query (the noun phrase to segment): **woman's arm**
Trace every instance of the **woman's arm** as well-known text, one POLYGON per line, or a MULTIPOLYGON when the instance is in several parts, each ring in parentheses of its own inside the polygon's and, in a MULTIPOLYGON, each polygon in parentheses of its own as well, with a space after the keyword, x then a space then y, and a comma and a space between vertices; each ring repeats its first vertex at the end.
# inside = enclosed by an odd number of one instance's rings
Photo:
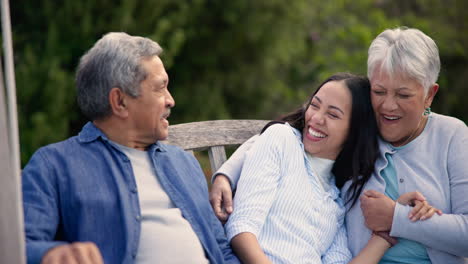
MULTIPOLYGON (((351 260, 350 264, 377 264, 389 248, 393 245, 397 243, 396 239, 390 236, 388 232, 378 232, 386 234, 380 234, 374 233, 366 245, 356 257, 351 260)), ((325 264, 332 264, 345 263, 342 261, 349 261, 349 252, 347 248, 347 237, 345 228, 342 225, 336 236, 333 243, 322 258, 322 262, 325 264)), ((398 200, 399 203, 404 204, 412 204, 416 201, 426 200, 419 192, 410 192, 402 195, 398 200)), ((432 207, 426 202, 420 206, 415 210, 414 215, 418 215, 418 221, 420 217, 425 216, 429 218, 439 210, 430 211, 432 207)), ((372 190, 370 194, 375 194, 372 190)))
POLYGON ((385 254, 386 250, 390 248, 391 244, 381 237, 377 235, 372 235, 366 246, 349 264, 377 264, 383 256, 385 254))
MULTIPOLYGON (((389 233, 385 231, 385 235, 377 235, 376 233, 372 234, 371 238, 364 249, 349 263, 352 264, 359 264, 357 263, 369 264, 378 263, 388 249, 398 241, 395 238, 391 237, 389 233)), ((411 221, 429 219, 436 213, 440 215, 441 211, 428 204, 424 196, 418 192, 410 192, 402 195, 398 198, 397 203, 404 205, 416 205, 413 209, 408 217, 411 221)), ((390 199, 384 195, 375 191, 369 190, 364 192, 363 196, 369 196, 374 198, 382 196, 390 199)))
POLYGON ((212 183, 214 183, 218 175, 223 175, 228 178, 231 185, 231 189, 236 189, 237 184, 239 180, 243 165, 245 160, 246 154, 251 148, 258 139, 260 135, 254 135, 237 148, 236 150, 230 157, 212 176, 212 183))
POLYGON ((217 217, 221 222, 225 223, 233 210, 232 205, 232 190, 236 188, 247 152, 258 138, 257 134, 248 140, 237 149, 231 156, 212 177, 212 187, 209 196, 211 205, 217 217))
MULTIPOLYGON (((275 201, 276 195, 282 176, 282 168, 284 152, 284 147, 290 144, 298 143, 291 140, 291 138, 296 140, 289 127, 274 125, 263 133, 254 144, 246 156, 234 201, 235 209, 225 226, 226 234, 231 243, 234 237, 246 232, 258 237, 266 221, 271 207, 275 201)), ((240 253, 237 257, 244 259, 245 257, 240 253)))
POLYGON ((255 235, 246 231, 235 236, 231 241, 231 245, 234 251, 243 263, 248 264, 252 263, 253 264, 271 264, 271 262, 264 253, 259 244, 255 235))

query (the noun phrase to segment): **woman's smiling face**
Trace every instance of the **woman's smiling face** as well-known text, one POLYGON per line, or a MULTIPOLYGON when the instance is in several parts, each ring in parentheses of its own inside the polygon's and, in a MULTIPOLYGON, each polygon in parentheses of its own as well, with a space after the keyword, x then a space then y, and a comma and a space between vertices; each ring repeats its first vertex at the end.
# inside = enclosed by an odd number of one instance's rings
POLYGON ((429 107, 437 90, 438 86, 434 85, 429 91, 427 97, 422 85, 415 80, 402 78, 390 78, 388 74, 382 72, 374 75, 371 80, 371 97, 372 105, 376 115, 376 119, 380 134, 383 139, 395 146, 400 146, 405 144, 416 137, 423 131, 424 127, 421 123, 423 118, 422 115, 426 107, 429 107))
POLYGON ((344 81, 329 81, 322 86, 312 99, 305 113, 305 124, 303 132, 303 141, 305 150, 309 153, 316 157, 335 160, 341 150, 348 135, 350 123, 352 107, 352 101, 351 94, 344 81))

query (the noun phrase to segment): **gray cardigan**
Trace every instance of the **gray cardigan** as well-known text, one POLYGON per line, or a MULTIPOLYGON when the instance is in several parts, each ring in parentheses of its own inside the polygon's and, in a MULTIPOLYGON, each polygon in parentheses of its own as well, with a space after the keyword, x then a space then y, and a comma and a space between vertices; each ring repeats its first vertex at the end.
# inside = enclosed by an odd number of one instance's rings
MULTIPOLYGON (((430 117, 424 131, 404 148, 395 151, 388 142, 380 141, 381 155, 377 161, 375 170, 373 175, 364 188, 385 192, 385 183, 379 172, 388 164, 383 154, 391 152, 397 174, 400 194, 416 190, 422 193, 430 204, 444 211, 442 216, 435 215, 430 219, 423 221, 412 222, 407 218, 411 208, 397 203, 394 213, 391 235, 416 241, 425 245, 432 263, 468 263, 468 250, 468 127, 461 121, 454 118, 433 113, 430 117)), ((357 255, 366 244, 370 236, 370 231, 365 227, 359 202, 346 214, 346 223, 348 234, 348 245, 353 255, 357 255)), ((349 187, 348 182, 342 189, 344 194, 349 187)))
MULTIPOLYGON (((381 157, 377 160, 374 174, 366 185, 364 189, 373 189, 383 193, 385 189, 385 183, 380 174, 381 169, 387 165, 383 154, 391 151, 399 180, 399 193, 401 194, 412 191, 419 191, 424 195, 430 204, 442 210, 444 214, 441 216, 435 215, 430 219, 423 221, 411 222, 408 218, 410 207, 397 204, 395 209, 391 235, 401 237, 419 242, 426 246, 431 262, 436 264, 459 263, 468 264, 468 246, 468 127, 461 121, 455 118, 432 113, 423 133, 401 150, 396 151, 386 142, 380 140, 381 157)), ((349 248, 354 256, 358 254, 368 241, 371 234, 370 230, 366 228, 359 201, 349 210, 346 216, 346 222, 349 248)), ((238 149, 222 167, 216 173, 225 174, 229 179, 234 190, 241 171, 245 153, 252 143, 252 139, 238 149)), ((342 188, 342 193, 346 193, 350 183, 349 182, 342 188)))

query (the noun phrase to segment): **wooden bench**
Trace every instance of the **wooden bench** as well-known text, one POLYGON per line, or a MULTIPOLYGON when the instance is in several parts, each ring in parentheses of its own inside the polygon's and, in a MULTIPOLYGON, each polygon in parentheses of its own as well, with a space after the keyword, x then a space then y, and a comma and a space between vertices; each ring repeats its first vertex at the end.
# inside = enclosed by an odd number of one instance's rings
POLYGON ((169 136, 165 143, 178 146, 189 152, 208 150, 212 172, 214 172, 227 160, 226 155, 225 146, 240 145, 254 135, 260 133, 261 129, 270 121, 267 120, 217 120, 213 121, 204 121, 171 125, 169 128, 169 136))
MULTIPOLYGON (((187 123, 175 125, 169 127, 169 139, 165 142, 179 146, 186 150, 191 152, 196 151, 208 150, 212 170, 216 171, 226 159, 225 146, 240 145, 252 136, 260 132, 263 127, 268 121, 264 120, 219 120, 215 121, 208 121, 187 123)), ((0 168, 4 172, 0 178, 0 182, 3 188, 0 194, 0 211, 2 215, 0 223, 0 235, 2 242, 0 248, 0 255, 1 263, 25 263, 24 247, 25 248, 24 240, 22 208, 20 192, 20 178, 12 175, 9 159, 9 153, 8 148, 3 148, 0 152, 0 168)), ((0 141, 4 147, 7 145, 6 129, 5 120, 2 118, 3 114, 0 109, 0 129, 0 141)))

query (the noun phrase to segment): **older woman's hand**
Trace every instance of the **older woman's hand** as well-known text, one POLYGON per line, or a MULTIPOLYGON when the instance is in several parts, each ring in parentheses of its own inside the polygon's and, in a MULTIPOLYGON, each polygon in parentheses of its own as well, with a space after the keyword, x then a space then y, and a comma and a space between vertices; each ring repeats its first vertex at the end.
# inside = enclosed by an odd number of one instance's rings
POLYGON ((397 202, 403 205, 409 205, 414 207, 410 213, 408 217, 409 217, 411 221, 423 220, 431 218, 435 213, 442 216, 442 211, 438 209, 433 207, 427 202, 425 197, 419 192, 415 191, 416 192, 409 192, 402 195, 397 199, 397 202))
POLYGON ((408 217, 412 220, 410 221, 425 220, 430 218, 435 214, 442 215, 442 211, 439 209, 435 208, 432 206, 426 201, 415 201, 415 205, 408 217))
POLYGON ((391 228, 393 219, 395 204, 397 203, 385 195, 379 192, 372 190, 366 190, 360 198, 361 206, 362 211, 365 219, 365 223, 368 228, 374 231, 389 231, 391 228))
MULTIPOLYGON (((395 202, 385 195, 379 192, 372 190, 366 190, 360 198, 362 211, 365 219, 365 223, 368 228, 374 231, 390 231, 392 223, 395 205, 395 202)), ((398 198, 397 202, 401 204, 414 206, 408 217, 409 217, 411 221, 424 220, 430 218, 436 213, 441 216, 442 211, 429 205, 424 196, 418 192, 410 192, 402 195, 398 198)))

